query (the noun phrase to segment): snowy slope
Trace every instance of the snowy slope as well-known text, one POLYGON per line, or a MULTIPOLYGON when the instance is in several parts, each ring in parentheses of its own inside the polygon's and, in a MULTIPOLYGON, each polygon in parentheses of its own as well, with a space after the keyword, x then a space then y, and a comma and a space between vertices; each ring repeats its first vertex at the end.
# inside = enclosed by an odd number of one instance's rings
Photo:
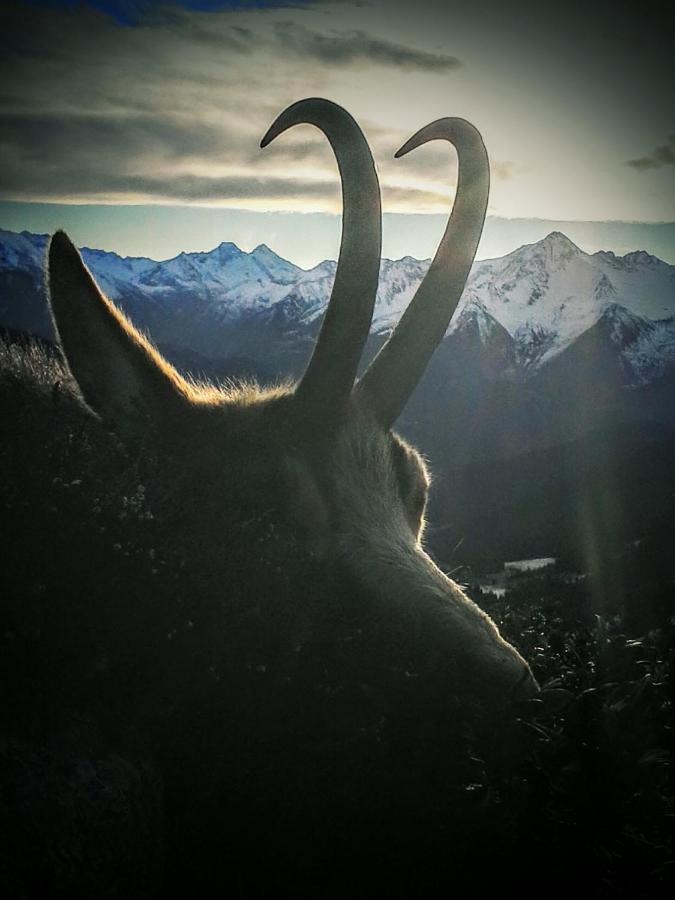
MULTIPOLYGON (((555 357, 612 310, 618 322, 623 310, 633 321, 631 339, 614 342, 639 381, 659 376, 665 366, 675 361, 675 268, 640 250, 621 257, 606 251, 587 255, 560 232, 553 232, 540 242, 524 246, 502 258, 476 262, 448 333, 453 334, 472 322, 484 344, 503 329, 512 337, 519 364, 528 370, 538 368, 555 357)), ((314 324, 326 308, 335 273, 336 262, 327 260, 306 271, 280 257, 264 244, 248 253, 225 241, 210 252, 184 253, 163 262, 83 248, 83 258, 109 296, 156 326, 158 314, 168 320, 180 311, 188 319, 234 324, 248 320, 259 322, 272 318, 294 331, 314 324)), ((382 260, 372 331, 381 334, 393 328, 412 298, 430 263, 406 257, 399 260, 382 260)), ((0 272, 29 272, 41 284, 47 236, 0 231, 0 272)))
POLYGON ((586 254, 561 233, 554 232, 540 242, 522 247, 502 258, 480 262, 475 265, 466 287, 461 306, 478 304, 505 327, 521 347, 530 347, 539 365, 557 354, 598 321, 609 307, 619 305, 642 319, 656 321, 675 316, 675 268, 641 251, 621 257, 605 252, 586 254))
POLYGON ((25 232, 17 233, 0 229, 0 270, 20 270, 25 271, 38 270, 42 268, 45 250, 48 239, 48 235, 38 235, 25 232))
MULTIPOLYGON (((210 252, 182 253, 172 259, 160 262, 142 257, 121 257, 115 253, 82 247, 82 256, 106 294, 116 301, 131 293, 139 293, 149 298, 160 298, 167 306, 173 297, 189 297, 212 304, 214 313, 232 317, 270 306, 282 298, 303 272, 300 268, 278 256, 264 244, 247 254, 232 243, 224 242, 210 252)), ((0 230, 0 271, 15 269, 42 272, 47 235, 17 234, 0 230)))

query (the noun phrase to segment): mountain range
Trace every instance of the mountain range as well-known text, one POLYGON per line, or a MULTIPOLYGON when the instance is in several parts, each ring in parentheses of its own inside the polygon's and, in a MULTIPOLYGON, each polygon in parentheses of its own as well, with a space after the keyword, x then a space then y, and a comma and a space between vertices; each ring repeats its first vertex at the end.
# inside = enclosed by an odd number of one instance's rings
MULTIPOLYGON (((477 329, 484 344, 500 334, 505 355, 518 367, 534 369, 546 364, 604 318, 614 330, 630 382, 648 381, 675 361, 675 268, 640 250, 620 256, 604 251, 587 255, 559 231, 536 243, 524 246, 501 258, 476 262, 447 336, 467 328, 477 329)), ((306 271, 280 257, 263 244, 249 253, 226 241, 210 252, 184 253, 164 262, 83 248, 83 258, 108 296, 120 305, 139 326, 148 330, 157 342, 217 360, 233 354, 254 353, 271 335, 313 333, 327 305, 336 265, 329 259, 306 271)), ((49 337, 52 330, 42 296, 43 266, 47 236, 0 231, 0 324, 49 337), (26 296, 27 279, 30 283, 31 303, 26 296)), ((429 261, 407 257, 397 260, 383 259, 372 327, 373 335, 385 335, 396 324, 429 266, 429 261)))
MULTIPOLYGON (((606 251, 586 254, 562 233, 554 232, 499 258, 475 262, 453 321, 397 426, 429 455, 438 481, 432 509, 438 552, 447 559, 449 543, 464 538, 466 559, 486 552, 486 528, 496 534, 493 556, 552 555, 565 521, 566 545, 586 553, 580 542, 579 508, 605 517, 593 527, 622 541, 644 513, 647 495, 657 518, 675 494, 669 487, 675 424, 675 268, 640 249, 622 256, 606 251), (520 510, 519 527, 514 527, 511 512, 520 510), (642 494, 634 490, 635 478, 643 485, 642 494)), ((206 376, 254 375, 262 380, 298 375, 309 358, 330 293, 336 266, 330 259, 307 271, 283 259, 264 244, 247 253, 227 241, 208 253, 184 253, 164 262, 83 248, 82 256, 104 290, 178 367, 206 376)), ((44 255, 48 236, 0 231, 0 327, 53 339, 44 293, 44 255)), ((429 266, 428 259, 382 259, 379 286, 365 362, 376 352, 407 306, 429 266)))

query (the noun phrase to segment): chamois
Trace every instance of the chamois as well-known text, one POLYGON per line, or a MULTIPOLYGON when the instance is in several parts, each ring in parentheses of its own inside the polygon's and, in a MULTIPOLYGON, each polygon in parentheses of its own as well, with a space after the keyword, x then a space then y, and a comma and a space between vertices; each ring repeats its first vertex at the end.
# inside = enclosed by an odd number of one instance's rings
POLYGON ((343 231, 333 290, 313 355, 298 385, 262 389, 250 384, 206 385, 179 374, 101 292, 66 233, 56 232, 49 243, 47 285, 59 348, 53 355, 35 346, 6 348, 2 386, 7 434, 2 446, 4 575, 3 704, 4 817, 13 837, 4 847, 3 876, 19 896, 143 896, 228 887, 243 896, 269 884, 321 885, 358 862, 400 859, 444 832, 457 813, 452 785, 475 734, 498 733, 498 722, 510 703, 533 695, 538 689, 528 665, 483 612, 432 561, 421 545, 429 477, 421 456, 391 429, 447 328, 472 264, 485 217, 489 177, 486 152, 477 129, 462 119, 444 118, 418 131, 396 155, 440 137, 456 146, 460 178, 451 217, 431 267, 396 329, 360 379, 355 378, 373 315, 381 253, 381 212, 378 180, 368 144, 354 120, 339 105, 317 98, 297 102, 281 113, 260 143, 264 147, 297 123, 310 123, 326 134, 339 166, 343 196, 343 231))

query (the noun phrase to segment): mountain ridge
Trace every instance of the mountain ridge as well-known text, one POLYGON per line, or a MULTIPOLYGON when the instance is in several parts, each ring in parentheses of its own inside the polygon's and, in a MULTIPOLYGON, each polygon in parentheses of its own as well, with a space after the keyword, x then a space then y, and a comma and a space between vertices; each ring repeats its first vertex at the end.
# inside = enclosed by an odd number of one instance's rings
MULTIPOLYGON (((539 241, 522 246, 504 256, 475 262, 446 338, 473 320, 483 341, 489 341, 497 323, 513 340, 515 364, 530 372, 547 364, 602 319, 608 308, 619 307, 640 321, 631 346, 625 342, 621 348, 638 382, 656 376, 675 361, 675 267, 640 249, 618 256, 609 250, 587 254, 558 230, 539 241)), ((326 307, 337 263, 328 259, 307 270, 283 259, 264 243, 244 252, 234 242, 223 241, 210 251, 182 252, 163 262, 144 257, 122 257, 114 252, 84 247, 81 254, 104 291, 159 342, 166 342, 216 358, 222 355, 224 346, 232 353, 237 331, 246 332, 245 349, 254 346, 256 330, 315 334, 326 307), (224 337, 223 328, 233 333, 224 337)), ((406 256, 398 260, 382 259, 371 333, 383 337, 395 326, 429 267, 429 261, 406 256)), ((0 276, 20 273, 34 280, 34 293, 40 293, 47 235, 0 231, 0 276)), ((0 323, 49 336, 50 321, 46 311, 32 325, 16 308, 21 302, 6 285, 0 304, 0 323)))

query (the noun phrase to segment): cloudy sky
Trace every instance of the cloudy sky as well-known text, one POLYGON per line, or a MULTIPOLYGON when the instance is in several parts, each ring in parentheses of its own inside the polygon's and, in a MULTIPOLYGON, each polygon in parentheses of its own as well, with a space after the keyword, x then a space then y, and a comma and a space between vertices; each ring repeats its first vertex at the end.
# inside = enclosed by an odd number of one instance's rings
POLYGON ((451 148, 436 143, 395 161, 392 154, 418 127, 443 115, 465 116, 482 131, 491 160, 492 184, 489 215, 505 219, 592 222, 673 222, 675 218, 675 118, 672 90, 674 70, 663 4, 646 2, 624 13, 615 3, 593 2, 591 12, 571 3, 491 2, 452 3, 448 0, 374 0, 261 2, 89 0, 8 0, 0 10, 0 227, 48 230, 63 222, 79 243, 162 258, 181 250, 208 249, 226 238, 248 249, 263 241, 303 266, 336 254, 339 235, 339 188, 335 164, 323 138, 309 126, 294 129, 261 152, 258 140, 281 109, 299 98, 320 94, 344 105, 360 123, 371 145, 382 183, 386 255, 430 256, 452 201, 457 168, 451 148))

